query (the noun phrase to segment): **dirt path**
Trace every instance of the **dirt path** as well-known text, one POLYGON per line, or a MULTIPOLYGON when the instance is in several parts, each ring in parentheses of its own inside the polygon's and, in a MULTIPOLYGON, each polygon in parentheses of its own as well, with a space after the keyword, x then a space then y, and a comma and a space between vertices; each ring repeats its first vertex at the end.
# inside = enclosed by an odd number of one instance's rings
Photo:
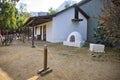
POLYGON ((12 80, 12 78, 10 78, 6 72, 4 72, 0 67, 0 80, 12 80))
MULTIPOLYGON (((88 50, 85 48, 81 48, 68 47, 64 46, 61 44, 55 44, 47 43, 48 47, 48 51, 49 55, 48 57, 49 61, 48 62, 49 67, 53 69, 53 72, 42 77, 36 74, 39 69, 42 69, 43 63, 42 65, 43 59, 43 45, 46 43, 37 43, 37 47, 35 48, 31 48, 31 44, 25 43, 24 45, 22 42, 18 41, 14 41, 13 45, 10 46, 0 47, 0 68, 3 68, 0 70, 4 71, 7 77, 14 80, 120 80, 120 64, 119 62, 101 61, 93 61, 90 56, 88 50)), ((0 77, 0 80, 8 80, 6 79, 1 79, 0 77)))

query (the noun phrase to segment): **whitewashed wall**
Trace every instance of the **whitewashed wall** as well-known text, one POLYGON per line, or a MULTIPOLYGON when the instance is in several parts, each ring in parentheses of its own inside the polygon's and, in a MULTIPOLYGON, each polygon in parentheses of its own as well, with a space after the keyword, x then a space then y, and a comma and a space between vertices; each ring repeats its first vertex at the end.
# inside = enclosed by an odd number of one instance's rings
POLYGON ((85 40, 87 39, 87 20, 80 12, 79 14, 79 18, 84 20, 77 23, 73 23, 72 20, 74 17, 74 8, 70 8, 72 9, 68 9, 68 10, 63 12, 59 14, 52 19, 54 20, 40 25, 39 26, 37 29, 37 35, 41 34, 40 33, 40 26, 42 26, 46 25, 46 41, 53 42, 61 42, 66 41, 68 36, 71 32, 76 31, 80 33, 82 36, 84 41, 85 40))
POLYGON ((53 42, 53 38, 52 27, 52 21, 50 22, 48 22, 46 26, 46 40, 49 42, 53 42))
MULTIPOLYGON (((35 27, 37 27, 37 32, 36 32, 36 35, 35 32, 34 32, 35 37, 37 37, 37 35, 40 35, 40 27, 42 27, 42 30, 44 25, 46 25, 46 41, 48 41, 48 42, 52 42, 53 40, 52 40, 52 21, 43 24, 41 24, 35 27)), ((43 32, 42 32, 42 36, 43 36, 43 32)), ((34 27, 34 28, 36 28, 34 27)), ((42 38, 43 39, 43 37, 42 38)), ((35 29, 34 29, 35 30, 35 29)))
POLYGON ((80 12, 79 15, 80 19, 82 19, 84 20, 78 23, 74 23, 70 20, 74 18, 74 8, 70 8, 72 9, 69 9, 66 11, 62 13, 57 15, 57 16, 53 18, 53 42, 61 42, 66 41, 68 36, 71 32, 75 31, 79 32, 82 36, 85 41, 87 38, 87 20, 80 12))

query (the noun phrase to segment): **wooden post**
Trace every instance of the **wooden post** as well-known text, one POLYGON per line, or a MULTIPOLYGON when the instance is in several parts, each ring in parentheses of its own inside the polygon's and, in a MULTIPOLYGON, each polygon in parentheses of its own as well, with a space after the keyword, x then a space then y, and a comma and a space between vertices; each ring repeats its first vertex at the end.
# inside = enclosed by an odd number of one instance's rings
POLYGON ((52 68, 51 70, 48 66, 47 68, 47 45, 45 45, 44 48, 44 63, 43 61, 44 65, 43 63, 43 69, 38 71, 38 75, 39 74, 42 76, 46 75, 48 73, 52 72, 52 68))
POLYGON ((29 26, 28 28, 28 41, 29 39, 29 26))
POLYGON ((32 36, 32 48, 35 48, 34 41, 34 27, 33 25, 33 29, 32 33, 33 31, 32 36))
POLYGON ((24 40, 25 34, 23 31, 22 35, 23 39, 23 43, 25 43, 25 38, 24 40))
POLYGON ((44 48, 44 70, 48 69, 47 68, 47 45, 45 45, 44 48))

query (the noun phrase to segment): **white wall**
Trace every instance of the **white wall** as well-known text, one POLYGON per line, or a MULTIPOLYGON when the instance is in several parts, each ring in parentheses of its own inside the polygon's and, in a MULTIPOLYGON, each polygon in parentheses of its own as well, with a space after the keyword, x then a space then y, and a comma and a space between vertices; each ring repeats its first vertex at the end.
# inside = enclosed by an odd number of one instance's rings
POLYGON ((53 39, 52 30, 52 21, 50 22, 48 22, 46 26, 46 39, 48 42, 52 42, 53 41, 52 37, 53 39))
POLYGON ((61 42, 66 41, 68 36, 71 32, 75 31, 79 32, 82 36, 84 40, 86 40, 87 34, 87 19, 82 15, 80 14, 82 13, 79 13, 79 17, 84 20, 82 21, 81 21, 78 23, 74 23, 71 21, 74 17, 74 8, 71 8, 66 11, 59 14, 55 17, 53 19, 53 41, 56 42, 61 42))
MULTIPOLYGON (((46 41, 50 42, 54 41, 52 39, 52 21, 48 22, 43 24, 41 24, 35 27, 37 27, 37 34, 34 33, 35 36, 40 35, 40 28, 41 26, 43 30, 43 26, 46 25, 46 41)), ((43 36, 43 31, 42 34, 43 36)), ((35 29, 34 28, 34 30, 35 30, 35 29)), ((42 38, 43 40, 43 37, 42 38)))
POLYGON ((39 25, 37 26, 35 26, 34 29, 34 35, 37 40, 37 35, 40 35, 40 26, 39 25), (36 28, 36 27, 37 27, 37 31, 36 28))
POLYGON ((74 17, 74 8, 71 8, 69 9, 68 10, 63 12, 59 14, 52 19, 54 20, 37 26, 39 26, 39 27, 37 31, 37 35, 41 34, 40 33, 40 26, 42 26, 46 25, 46 41, 53 42, 62 42, 67 40, 67 38, 71 32, 72 33, 74 31, 76 31, 80 33, 82 36, 84 41, 85 40, 87 39, 87 20, 80 12, 79 14, 79 18, 84 20, 77 23, 73 23, 72 20, 74 17))

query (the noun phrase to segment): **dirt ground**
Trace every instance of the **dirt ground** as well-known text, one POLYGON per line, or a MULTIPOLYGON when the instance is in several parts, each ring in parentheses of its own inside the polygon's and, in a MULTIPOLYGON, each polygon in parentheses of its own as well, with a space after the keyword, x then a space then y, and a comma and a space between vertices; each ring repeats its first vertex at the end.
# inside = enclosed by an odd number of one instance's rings
POLYGON ((81 48, 77 48, 64 46, 60 43, 53 43, 55 44, 50 43, 40 42, 36 42, 36 46, 35 48, 31 48, 31 44, 29 43, 23 43, 20 41, 14 41, 12 45, 8 46, 4 46, 0 47, 0 80, 120 80, 120 63, 119 61, 109 60, 104 61, 100 60, 93 60, 90 54, 90 53, 86 47, 81 48), (48 66, 54 70, 50 73, 44 76, 41 76, 37 74, 38 70, 42 69, 43 65, 43 48, 44 44, 47 44, 48 46, 48 66))

